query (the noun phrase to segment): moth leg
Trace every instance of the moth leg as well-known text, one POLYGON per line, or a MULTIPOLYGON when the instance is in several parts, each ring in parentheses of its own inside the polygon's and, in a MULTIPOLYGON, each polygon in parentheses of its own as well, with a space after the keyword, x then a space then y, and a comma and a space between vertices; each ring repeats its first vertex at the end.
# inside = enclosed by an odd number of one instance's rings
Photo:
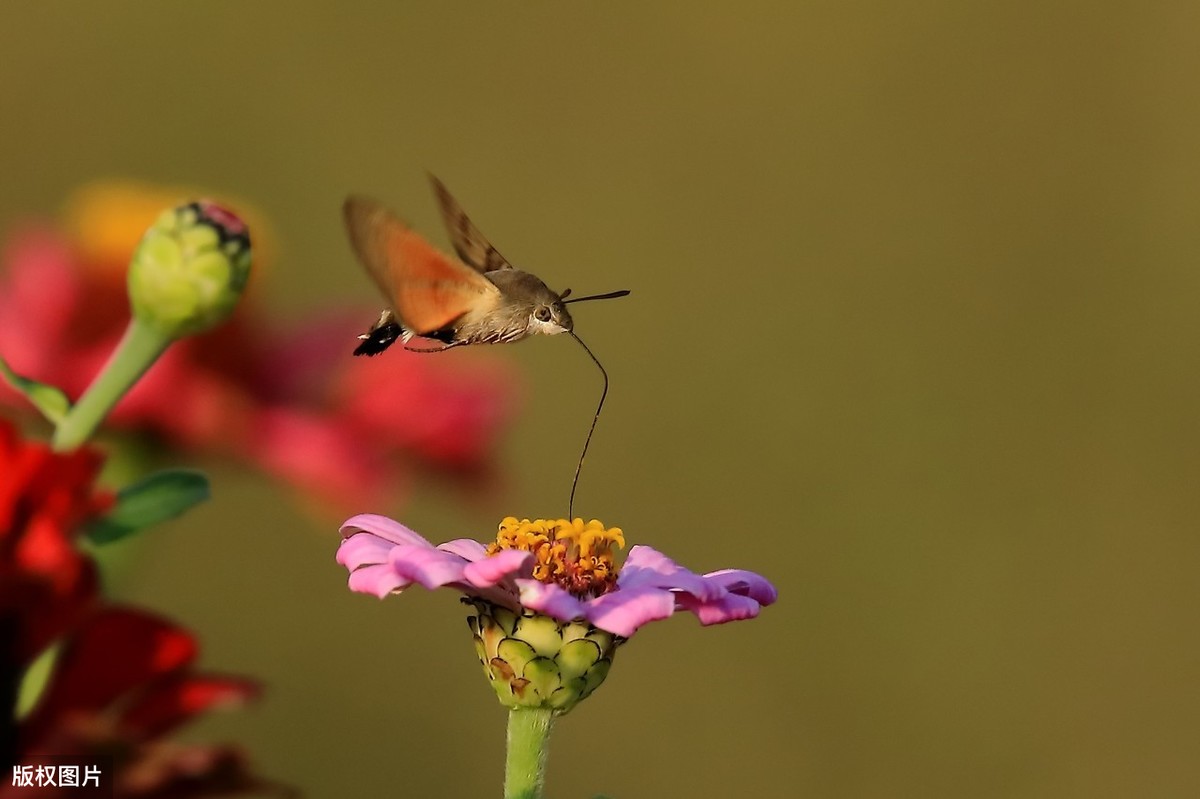
POLYGON ((455 341, 437 347, 419 348, 406 345, 403 347, 407 351, 417 353, 431 353, 442 352, 467 343, 464 341, 455 341))

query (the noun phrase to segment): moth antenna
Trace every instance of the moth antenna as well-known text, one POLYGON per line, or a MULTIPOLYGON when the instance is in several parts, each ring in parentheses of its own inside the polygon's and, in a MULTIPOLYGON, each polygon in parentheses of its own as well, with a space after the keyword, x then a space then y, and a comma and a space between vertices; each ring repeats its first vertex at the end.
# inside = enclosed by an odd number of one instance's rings
MULTIPOLYGON (((617 298, 626 296, 630 294, 630 290, 618 290, 610 293, 573 298, 568 300, 563 300, 563 304, 568 304, 578 302, 594 300, 599 300, 617 298)), ((570 291, 569 289, 560 296, 565 298, 570 291)))
POLYGON ((576 340, 600 370, 603 377, 603 388, 598 405, 579 458, 572 483, 569 501, 568 519, 574 519, 573 505, 579 477, 584 459, 586 455, 608 391, 609 381, 607 373, 599 360, 581 338, 572 331, 568 331, 572 338, 576 340))

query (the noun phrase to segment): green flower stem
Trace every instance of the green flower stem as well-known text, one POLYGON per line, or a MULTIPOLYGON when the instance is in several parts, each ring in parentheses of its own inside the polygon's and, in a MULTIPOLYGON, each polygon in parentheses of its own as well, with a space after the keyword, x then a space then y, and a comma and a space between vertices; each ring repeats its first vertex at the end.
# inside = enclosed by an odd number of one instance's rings
POLYGON ((532 708, 510 709, 507 736, 507 751, 504 799, 541 799, 543 795, 544 775, 548 752, 548 744, 554 718, 554 711, 550 709, 532 708))
POLYGON ((165 350, 173 340, 170 336, 133 317, 121 341, 107 363, 85 392, 77 404, 72 407, 58 425, 52 440, 53 450, 68 451, 78 447, 87 441, 115 405, 165 350))

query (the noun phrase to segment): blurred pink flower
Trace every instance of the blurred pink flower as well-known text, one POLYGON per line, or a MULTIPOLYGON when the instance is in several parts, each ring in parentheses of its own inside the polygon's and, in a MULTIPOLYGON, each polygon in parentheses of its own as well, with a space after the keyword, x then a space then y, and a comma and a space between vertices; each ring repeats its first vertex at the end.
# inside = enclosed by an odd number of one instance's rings
POLYGON ((488 546, 471 539, 457 539, 436 546, 398 522, 380 515, 362 514, 347 520, 340 529, 344 538, 336 559, 350 571, 350 589, 383 597, 417 583, 428 589, 448 586, 476 598, 517 611, 533 611, 561 622, 582 621, 626 639, 644 624, 671 616, 677 610, 690 611, 704 626, 752 618, 778 597, 770 582, 752 571, 722 570, 700 575, 680 566, 650 546, 634 546, 618 572, 611 562, 611 545, 624 545, 623 535, 618 528, 605 528, 599 522, 520 520, 511 517, 502 521, 497 543, 488 546))
MULTIPOLYGON (((510 416, 515 387, 500 366, 471 357, 444 359, 399 351, 373 361, 351 357, 355 337, 377 311, 322 311, 295 325, 275 325, 256 312, 250 295, 227 323, 207 335, 186 338, 174 344, 114 410, 108 426, 198 454, 220 454, 266 469, 309 496, 341 508, 395 500, 413 472, 432 473, 475 486, 494 475, 489 468, 499 430, 510 416)), ((57 386, 76 399, 108 358, 129 319, 122 266, 137 243, 131 232, 145 229, 152 206, 125 186, 119 196, 101 186, 89 189, 86 202, 76 203, 71 227, 84 239, 71 240, 47 226, 27 226, 9 237, 0 268, 0 353, 18 373, 57 386)), ((0 403, 25 408, 22 398, 0 384, 0 403)))

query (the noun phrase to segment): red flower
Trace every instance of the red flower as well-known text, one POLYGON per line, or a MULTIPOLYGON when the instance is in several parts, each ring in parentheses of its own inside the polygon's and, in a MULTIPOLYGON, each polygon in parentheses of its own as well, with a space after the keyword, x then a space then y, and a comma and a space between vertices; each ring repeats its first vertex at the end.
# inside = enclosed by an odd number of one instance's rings
POLYGON ((82 521, 107 509, 114 499, 110 493, 96 491, 92 486, 103 459, 95 450, 85 449, 65 454, 53 453, 45 444, 23 441, 12 424, 0 419, 0 642, 5 669, 20 669, 54 639, 67 630, 88 610, 96 594, 96 572, 93 563, 76 549, 73 540, 82 521))
MULTIPOLYGON (((258 695, 258 685, 244 678, 196 672, 193 668, 198 649, 193 635, 165 620, 133 608, 108 607, 90 616, 66 642, 42 697, 19 729, 17 764, 29 764, 48 757, 72 757, 109 764, 116 797, 146 799, 178 799, 255 791, 284 792, 283 787, 254 776, 237 750, 228 746, 183 745, 166 742, 161 739, 200 714, 218 707, 241 706, 258 695)), ((13 796, 20 796, 20 788, 11 788, 13 796)), ((0 798, 9 796, 0 786, 0 798)), ((49 791, 38 796, 57 797, 49 791)))

